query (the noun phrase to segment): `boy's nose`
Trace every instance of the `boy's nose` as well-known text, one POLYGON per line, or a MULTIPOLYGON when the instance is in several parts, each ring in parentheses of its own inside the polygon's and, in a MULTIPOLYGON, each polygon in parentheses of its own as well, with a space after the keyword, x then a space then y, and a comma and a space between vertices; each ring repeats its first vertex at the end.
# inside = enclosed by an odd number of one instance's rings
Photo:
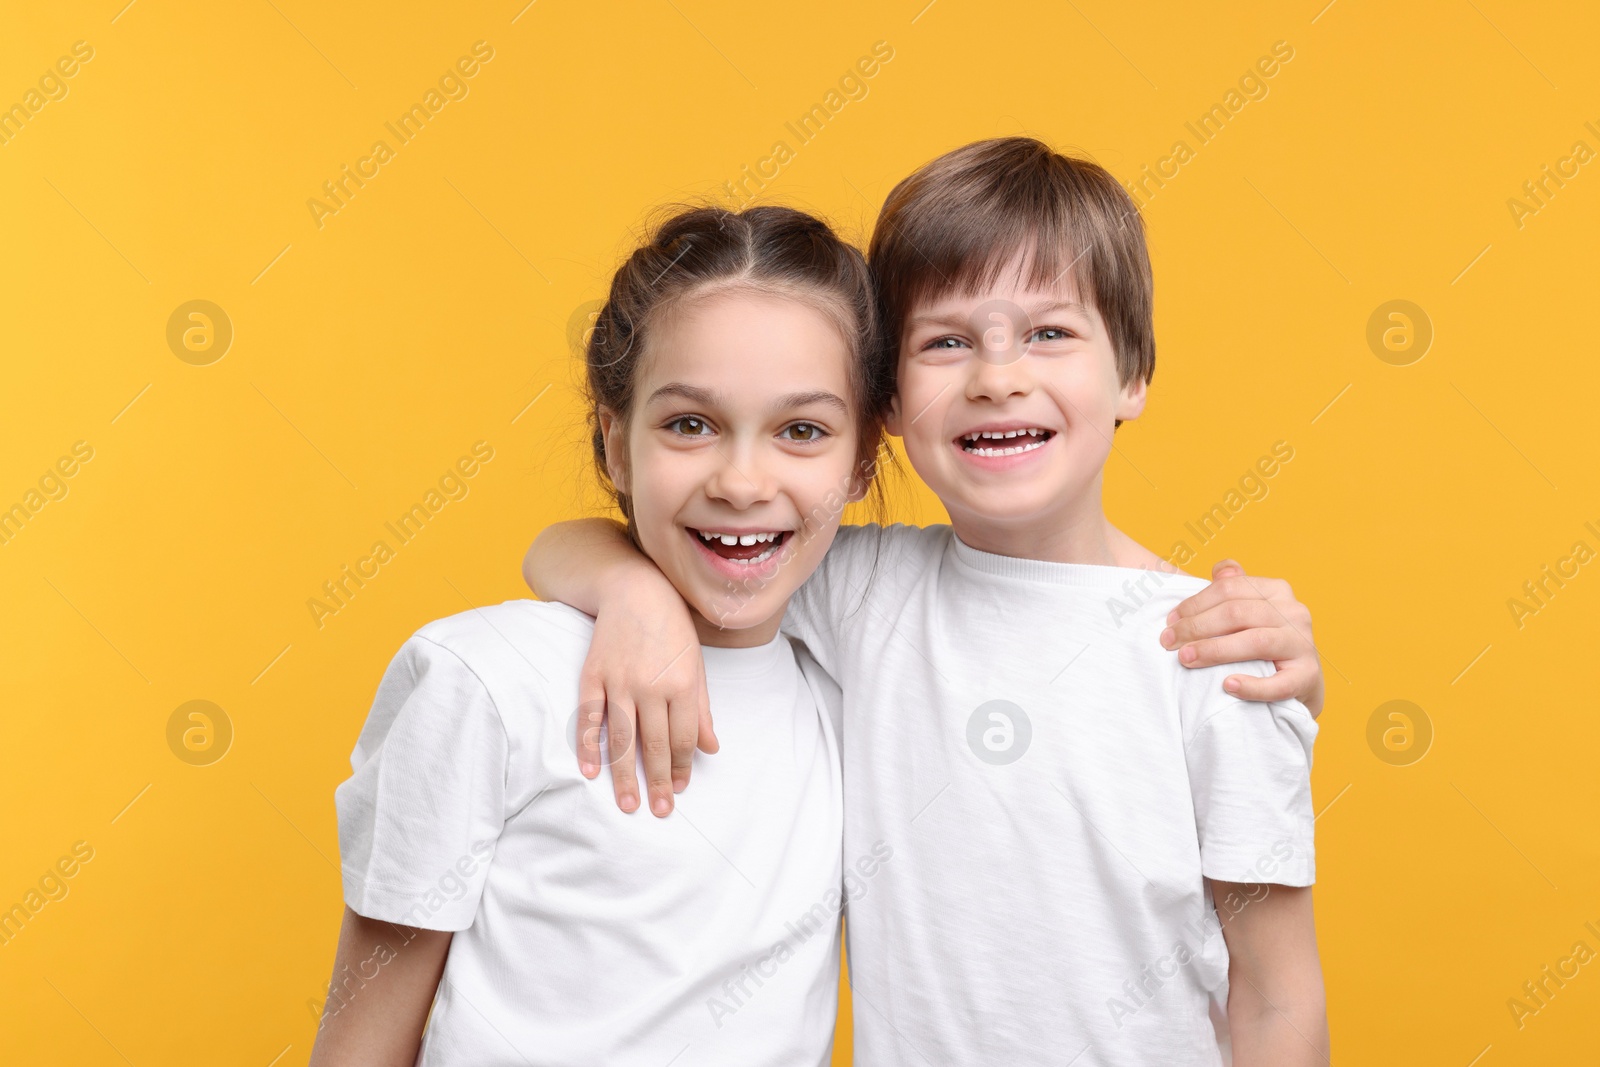
POLYGON ((988 359, 973 360, 965 394, 970 400, 987 399, 993 401, 1002 401, 1013 396, 1026 396, 1031 390, 1032 382, 1024 360, 1018 359, 1005 362, 994 362, 988 359))

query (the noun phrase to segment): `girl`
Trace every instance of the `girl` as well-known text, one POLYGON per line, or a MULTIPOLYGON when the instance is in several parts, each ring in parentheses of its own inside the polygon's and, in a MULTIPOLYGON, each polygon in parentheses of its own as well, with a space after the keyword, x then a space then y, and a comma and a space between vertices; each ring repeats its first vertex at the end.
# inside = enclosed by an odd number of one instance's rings
MULTIPOLYGON (((665 821, 647 826, 615 807, 609 787, 580 774, 573 758, 581 735, 600 730, 603 702, 579 703, 579 674, 594 632, 591 618, 564 605, 517 600, 430 623, 406 642, 386 672, 352 757, 354 774, 336 790, 346 907, 330 993, 312 1066, 415 1063, 431 1065, 628 1064, 825 1064, 830 1059, 836 1007, 842 818, 832 683, 778 629, 787 602, 833 542, 843 503, 868 491, 887 388, 864 258, 818 220, 789 208, 759 207, 740 212, 704 207, 673 216, 618 270, 586 351, 597 466, 627 521, 629 537, 692 606, 710 705, 731 752, 697 776, 697 790, 665 821)), ((609 740, 633 762, 630 736, 609 740)))

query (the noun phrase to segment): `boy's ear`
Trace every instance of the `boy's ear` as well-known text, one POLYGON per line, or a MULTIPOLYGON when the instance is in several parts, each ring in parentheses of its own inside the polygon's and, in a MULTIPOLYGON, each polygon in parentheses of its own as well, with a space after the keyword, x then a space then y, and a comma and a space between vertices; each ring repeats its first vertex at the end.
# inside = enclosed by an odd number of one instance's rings
POLYGON ((900 399, 897 391, 890 399, 887 411, 884 416, 884 423, 887 433, 896 437, 903 437, 903 427, 901 421, 900 399))
POLYGON ((1137 376, 1121 388, 1117 404, 1115 418, 1121 422, 1137 418, 1143 412, 1147 399, 1147 383, 1143 377, 1137 376))
POLYGON ((607 473, 614 486, 621 492, 625 494, 629 492, 626 482, 626 465, 623 460, 626 445, 623 430, 624 420, 618 417, 614 411, 601 406, 598 410, 599 424, 604 443, 604 455, 607 473))

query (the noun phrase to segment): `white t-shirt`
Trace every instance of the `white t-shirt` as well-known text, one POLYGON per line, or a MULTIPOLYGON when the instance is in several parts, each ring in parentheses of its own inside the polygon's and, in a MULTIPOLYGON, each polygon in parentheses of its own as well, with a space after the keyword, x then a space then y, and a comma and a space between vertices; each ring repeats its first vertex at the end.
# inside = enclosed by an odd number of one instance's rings
POLYGON ((592 638, 593 620, 569 607, 523 600, 471 611, 426 625, 404 644, 385 674, 352 756, 354 774, 336 790, 345 901, 360 915, 428 929, 455 931, 418 1063, 475 1067, 550 1065, 818 1065, 830 1058, 837 999, 842 820, 838 752, 827 704, 838 690, 781 635, 760 648, 702 648, 722 753, 696 765, 693 782, 667 818, 617 810, 608 772, 588 781, 577 770, 574 743, 580 668, 592 638))
POLYGON ((881 841, 894 851, 867 892, 849 902, 847 920, 856 1062, 871 1065, 1042 1064, 1090 1067, 1221 1063, 1210 1007, 1226 998, 1228 955, 1205 879, 1303 886, 1315 881, 1309 769, 1317 725, 1301 703, 1243 703, 1221 689, 1227 673, 1272 674, 1265 661, 1188 670, 1157 640, 1172 607, 1207 584, 1199 579, 1132 569, 1023 560, 974 551, 945 527, 844 528, 819 569, 790 604, 784 627, 803 640, 844 691, 845 867, 881 841))

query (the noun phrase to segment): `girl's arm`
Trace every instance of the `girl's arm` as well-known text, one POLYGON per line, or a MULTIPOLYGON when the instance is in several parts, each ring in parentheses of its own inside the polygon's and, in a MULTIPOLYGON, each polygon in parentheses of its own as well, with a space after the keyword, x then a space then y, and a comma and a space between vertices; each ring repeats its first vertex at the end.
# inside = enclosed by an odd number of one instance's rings
POLYGON ((638 809, 639 796, 633 744, 635 732, 640 736, 651 812, 663 817, 673 809, 673 794, 687 786, 695 746, 710 754, 717 751, 697 634, 686 603, 653 563, 635 548, 621 525, 609 519, 585 519, 554 524, 542 532, 528 551, 522 568, 526 582, 541 600, 560 601, 596 617, 595 635, 580 676, 579 706, 586 712, 577 740, 581 773, 592 779, 603 761, 610 763, 616 802, 625 813, 638 809), (603 754, 599 748, 599 711, 606 711, 608 746, 603 754))
POLYGON ((1212 882, 1212 888, 1230 957, 1227 1011, 1234 1067, 1327 1067, 1330 1047, 1323 980, 1316 943, 1310 887, 1212 882))
POLYGON ((412 1067, 416 1060, 424 1027, 443 971, 452 933, 406 927, 364 917, 345 907, 333 976, 309 1067, 412 1067))

